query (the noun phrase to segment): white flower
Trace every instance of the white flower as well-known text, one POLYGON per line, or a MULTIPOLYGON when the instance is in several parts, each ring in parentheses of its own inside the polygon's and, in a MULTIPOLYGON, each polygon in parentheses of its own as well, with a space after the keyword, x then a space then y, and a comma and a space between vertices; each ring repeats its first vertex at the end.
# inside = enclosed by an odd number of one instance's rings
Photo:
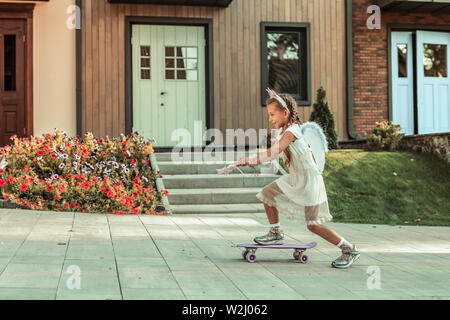
POLYGON ((43 161, 43 160, 42 156, 38 157, 37 156, 37 161, 43 161))
POLYGON ((52 177, 52 179, 56 179, 55 180, 59 178, 59 175, 58 174, 54 174, 52 177))
POLYGON ((65 164, 63 163, 61 163, 58 167, 61 169, 65 167, 65 164))

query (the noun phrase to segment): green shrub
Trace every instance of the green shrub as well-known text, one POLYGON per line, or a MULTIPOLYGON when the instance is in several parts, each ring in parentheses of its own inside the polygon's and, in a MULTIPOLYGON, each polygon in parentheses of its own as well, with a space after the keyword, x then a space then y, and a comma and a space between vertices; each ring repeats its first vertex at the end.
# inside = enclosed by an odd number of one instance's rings
POLYGON ((325 102, 326 92, 322 86, 317 90, 317 102, 313 104, 313 110, 310 117, 309 121, 313 121, 320 125, 327 139, 329 149, 338 149, 338 139, 337 134, 335 130, 335 126, 334 117, 330 110, 327 102, 325 102))
POLYGON ((135 133, 112 140, 94 138, 90 132, 83 138, 69 138, 66 133, 56 129, 53 135, 48 133, 42 138, 38 137, 22 138, 12 137, 12 144, 0 149, 0 158, 6 158, 7 167, 0 170, 0 191, 5 199, 10 200, 24 208, 39 210, 92 212, 106 212, 120 214, 156 214, 155 209, 162 197, 154 187, 158 173, 152 171, 148 160, 153 151, 151 144, 135 133))
POLYGON ((399 142, 402 138, 405 135, 400 133, 401 127, 399 124, 394 124, 389 121, 385 121, 381 122, 376 122, 376 127, 373 129, 371 135, 364 131, 363 134, 367 138, 366 147, 367 150, 376 151, 389 150, 391 151, 396 149, 399 142))

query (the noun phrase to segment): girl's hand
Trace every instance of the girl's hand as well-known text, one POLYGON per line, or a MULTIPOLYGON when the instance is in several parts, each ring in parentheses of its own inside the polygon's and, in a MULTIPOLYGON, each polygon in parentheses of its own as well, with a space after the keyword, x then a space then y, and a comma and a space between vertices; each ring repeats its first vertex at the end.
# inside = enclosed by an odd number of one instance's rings
POLYGON ((247 166, 248 164, 248 157, 242 157, 238 159, 237 164, 238 168, 240 166, 247 166))
POLYGON ((237 161, 238 166, 247 166, 254 167, 258 165, 255 160, 254 158, 253 161, 250 161, 249 157, 242 157, 237 161))

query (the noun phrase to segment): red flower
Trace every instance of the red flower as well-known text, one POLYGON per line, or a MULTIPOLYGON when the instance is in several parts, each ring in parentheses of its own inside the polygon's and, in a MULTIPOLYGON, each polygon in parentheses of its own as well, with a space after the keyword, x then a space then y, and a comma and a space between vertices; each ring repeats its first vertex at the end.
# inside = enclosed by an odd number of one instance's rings
POLYGON ((50 151, 48 148, 44 147, 43 150, 45 153, 49 153, 50 151))
POLYGON ((65 207, 68 208, 70 208, 70 204, 69 203, 65 203, 65 207))
POLYGON ((3 174, 4 172, 4 170, 2 169, 0 169, 0 174, 3 174))
POLYGON ((51 138, 51 134, 48 133, 44 136, 46 136, 46 138, 50 139, 51 138))
POLYGON ((139 215, 139 208, 133 208, 132 211, 135 215, 139 215))
POLYGON ((24 170, 28 172, 30 171, 28 166, 24 166, 24 170))
POLYGON ((107 197, 109 197, 109 198, 113 196, 113 193, 110 189, 107 193, 107 197))
POLYGON ((88 182, 84 182, 82 186, 84 188, 87 190, 90 188, 90 183, 88 182))
POLYGON ((57 157, 56 156, 53 152, 51 155, 51 156, 53 159, 57 157))
POLYGON ((74 208, 79 208, 80 206, 78 203, 74 203, 74 208))
POLYGON ((66 191, 65 190, 65 186, 64 185, 60 185, 62 186, 59 186, 59 190, 62 192, 66 191))
POLYGON ((54 197, 56 200, 60 200, 61 199, 56 193, 54 197))
POLYGON ((5 184, 6 186, 6 181, 0 179, 0 187, 4 186, 5 184))
POLYGON ((117 211, 117 214, 122 215, 125 213, 122 211, 117 211))
POLYGON ((138 198, 139 196, 140 195, 136 192, 134 192, 133 195, 133 197, 138 198))
POLYGON ((4 199, 9 200, 11 199, 8 195, 4 194, 3 195, 4 199))
POLYGON ((28 187, 26 184, 22 184, 21 187, 21 191, 26 191, 28 187))
POLYGON ((97 182, 98 181, 96 177, 92 177, 91 180, 93 182, 97 182))
POLYGON ((47 189, 47 191, 53 191, 54 187, 53 189, 53 186, 48 186, 47 189))
POLYGON ((43 151, 42 150, 38 150, 37 153, 38 156, 42 156, 43 155, 43 151))
POLYGON ((170 194, 169 193, 167 190, 163 190, 163 192, 166 196, 170 194))

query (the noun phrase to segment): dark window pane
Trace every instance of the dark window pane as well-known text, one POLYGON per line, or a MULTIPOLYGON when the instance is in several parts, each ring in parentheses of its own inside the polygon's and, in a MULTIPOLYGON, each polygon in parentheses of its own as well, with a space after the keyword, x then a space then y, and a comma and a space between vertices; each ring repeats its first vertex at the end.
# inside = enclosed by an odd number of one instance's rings
POLYGON ((184 70, 177 70, 177 79, 180 80, 186 80, 186 71, 184 70))
POLYGON ((165 62, 166 60, 165 64, 166 68, 174 68, 174 59, 166 59, 165 62))
POLYGON ((177 57, 186 57, 186 51, 187 49, 183 47, 177 47, 177 57))
POLYGON ((141 56, 150 56, 150 47, 148 46, 141 46, 141 56))
POLYGON ((150 66, 150 59, 148 58, 141 58, 141 67, 145 68, 149 68, 150 66))
POLYGON ((447 78, 447 45, 433 44, 424 44, 424 52, 423 50, 424 58, 424 75, 427 77, 434 77, 447 78))
POLYGON ((182 69, 186 68, 185 65, 184 60, 182 59, 177 59, 177 68, 184 68, 182 69))
POLYGON ((398 58, 398 77, 401 78, 406 78, 407 76, 407 44, 397 44, 398 58))
POLYGON ((15 91, 16 89, 16 35, 5 35, 4 38, 4 91, 15 91))
POLYGON ((174 47, 166 47, 165 49, 165 53, 166 57, 173 57, 174 55, 174 47))
POLYGON ((174 70, 166 70, 166 79, 175 79, 175 74, 174 70))
POLYGON ((146 79, 150 79, 150 70, 148 69, 142 69, 141 72, 141 79, 146 80, 146 79))
POLYGON ((277 92, 300 95, 300 52, 299 50, 300 36, 298 32, 269 32, 266 34, 267 38, 267 44, 268 75, 269 81, 268 85, 277 92))

